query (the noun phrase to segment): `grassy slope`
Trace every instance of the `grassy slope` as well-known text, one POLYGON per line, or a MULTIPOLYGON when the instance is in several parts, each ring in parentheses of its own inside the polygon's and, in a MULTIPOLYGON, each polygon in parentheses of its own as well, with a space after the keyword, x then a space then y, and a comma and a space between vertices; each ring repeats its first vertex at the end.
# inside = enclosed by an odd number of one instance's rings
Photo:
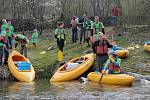
MULTIPOLYGON (((57 47, 55 46, 56 44, 53 38, 43 37, 41 37, 39 41, 40 41, 37 48, 32 48, 32 46, 30 43, 29 48, 29 58, 32 63, 34 67, 37 72, 40 71, 44 71, 44 73, 47 69, 47 68, 49 69, 54 66, 53 65, 57 63, 57 54, 58 50, 57 47), (50 45, 56 47, 54 50, 47 51, 47 49, 50 45), (39 53, 43 51, 46 51, 46 53, 47 54, 41 54, 39 53)), ((139 69, 141 68, 136 68, 135 65, 140 62, 144 63, 148 63, 148 59, 150 59, 150 54, 146 52, 143 51, 143 47, 141 47, 142 48, 131 50, 130 49, 130 53, 129 58, 125 59, 122 60, 122 68, 125 72, 126 71, 136 72, 144 74, 149 74, 149 71, 144 69, 144 70, 139 69)), ((90 47, 88 48, 84 45, 80 45, 79 43, 73 44, 71 42, 71 32, 70 30, 66 30, 68 31, 67 39, 67 43, 65 46, 63 54, 64 54, 64 58, 63 61, 66 61, 77 56, 84 55, 83 53, 85 50, 89 50, 91 49, 90 47)), ((148 39, 144 37, 146 36, 142 34, 144 33, 140 33, 135 35, 133 33, 131 34, 122 34, 121 30, 116 33, 121 33, 121 36, 116 35, 115 41, 118 45, 125 48, 132 45, 132 44, 134 40, 135 44, 139 43, 139 41, 145 42, 144 41, 148 39)), ((51 76, 51 71, 47 71, 49 76, 50 74, 51 76)), ((106 28, 106 30, 108 29, 110 28, 106 28)), ((142 46, 142 44, 140 45, 142 46)), ((142 69, 142 66, 141 67, 142 69)))

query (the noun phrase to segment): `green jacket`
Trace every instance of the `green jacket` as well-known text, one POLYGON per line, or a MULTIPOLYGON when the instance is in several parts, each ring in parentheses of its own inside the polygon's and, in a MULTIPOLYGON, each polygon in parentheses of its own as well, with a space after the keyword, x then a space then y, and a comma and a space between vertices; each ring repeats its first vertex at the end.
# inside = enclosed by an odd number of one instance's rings
POLYGON ((60 39, 65 39, 65 29, 61 29, 57 28, 55 31, 55 37, 56 39, 59 34, 60 34, 60 39))
POLYGON ((93 29, 93 21, 89 20, 90 21, 86 21, 86 30, 90 30, 93 29))
POLYGON ((10 38, 12 36, 14 29, 14 27, 10 24, 8 24, 9 29, 10 31, 8 35, 10 38))
POLYGON ((104 26, 102 22, 97 22, 99 23, 94 23, 94 27, 96 30, 97 35, 101 28, 104 28, 104 26))
POLYGON ((6 28, 9 28, 8 25, 9 24, 3 23, 1 27, 1 31, 6 31, 6 28))
POLYGON ((29 42, 29 41, 26 36, 25 36, 21 34, 16 34, 17 36, 15 40, 17 42, 21 44, 28 44, 29 42))
POLYGON ((32 43, 37 43, 38 41, 38 33, 36 32, 35 31, 32 35, 31 39, 32 43))
POLYGON ((2 40, 0 40, 0 46, 4 46, 2 45, 7 42, 8 37, 8 33, 5 32, 7 31, 2 31, 0 38, 2 38, 2 40))

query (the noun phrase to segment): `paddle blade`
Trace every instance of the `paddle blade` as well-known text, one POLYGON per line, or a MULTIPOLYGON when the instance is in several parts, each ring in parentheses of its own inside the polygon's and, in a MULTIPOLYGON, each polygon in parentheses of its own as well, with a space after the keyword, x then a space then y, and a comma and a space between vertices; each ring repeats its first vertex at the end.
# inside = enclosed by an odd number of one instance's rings
POLYGON ((63 58, 63 55, 61 51, 59 49, 58 53, 57 57, 58 55, 58 61, 61 62, 63 58))

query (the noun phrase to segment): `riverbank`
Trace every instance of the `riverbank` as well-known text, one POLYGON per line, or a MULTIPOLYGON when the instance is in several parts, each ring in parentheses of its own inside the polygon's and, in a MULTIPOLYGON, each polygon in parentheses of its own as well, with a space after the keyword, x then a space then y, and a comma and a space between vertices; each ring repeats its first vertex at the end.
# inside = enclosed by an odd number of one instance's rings
MULTIPOLYGON (((149 61, 150 57, 150 54, 146 52, 143 50, 143 46, 144 42, 148 40, 149 38, 148 32, 148 28, 145 28, 145 25, 143 29, 143 27, 132 28, 132 27, 125 28, 127 27, 119 27, 115 29, 114 29, 111 27, 106 27, 106 29, 105 29, 107 33, 115 33, 114 41, 118 44, 116 45, 126 48, 132 46, 134 46, 138 44, 140 47, 141 48, 136 48, 132 50, 128 50, 130 51, 130 54, 128 58, 122 59, 122 65, 121 69, 126 72, 134 72, 145 75, 149 75, 150 73, 150 65, 149 61)), ((57 47, 55 39, 54 41, 53 33, 47 34, 49 33, 43 33, 41 37, 40 35, 39 42, 37 48, 33 48, 32 44, 30 43, 28 46, 28 57, 35 69, 36 73, 36 79, 50 79, 50 78, 53 74, 55 69, 58 67, 57 58, 57 54, 58 50, 57 47)), ((67 61, 72 58, 83 55, 87 52, 91 50, 91 47, 87 47, 86 44, 79 44, 79 42, 74 44, 72 44, 71 39, 71 30, 69 29, 66 30, 67 34, 67 42, 64 48, 64 52, 63 53, 64 57, 63 58, 63 62, 67 61)), ((111 36, 112 35, 108 34, 109 39, 111 40, 111 36)))

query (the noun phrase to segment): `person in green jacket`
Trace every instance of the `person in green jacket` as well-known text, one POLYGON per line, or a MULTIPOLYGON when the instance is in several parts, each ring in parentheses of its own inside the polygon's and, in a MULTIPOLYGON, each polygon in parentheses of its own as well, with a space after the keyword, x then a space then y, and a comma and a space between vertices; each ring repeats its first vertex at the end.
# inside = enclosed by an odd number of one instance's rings
POLYGON ((34 29, 34 31, 31 38, 32 43, 35 48, 36 48, 38 40, 38 34, 37 29, 34 29))
POLYGON ((55 38, 57 41, 57 45, 59 48, 59 50, 63 51, 63 49, 65 41, 65 29, 62 27, 64 27, 64 23, 63 22, 59 22, 57 25, 57 29, 55 31, 55 38))
POLYGON ((6 28, 9 28, 7 23, 6 19, 4 19, 2 20, 1 33, 6 32, 6 28))
POLYGON ((4 56, 4 64, 6 64, 8 63, 9 49, 8 38, 9 28, 6 28, 6 31, 2 31, 1 35, 0 36, 0 65, 2 65, 3 64, 3 60, 2 60, 4 56))
POLYGON ((8 34, 8 42, 10 46, 10 49, 12 49, 12 34, 14 34, 14 27, 12 25, 10 19, 8 22, 8 27, 10 31, 8 34))
POLYGON ((104 73, 109 74, 120 74, 121 73, 120 69, 121 59, 117 57, 117 56, 114 50, 111 50, 109 54, 110 54, 109 57, 109 58, 106 62, 106 63, 102 71, 103 74, 106 74, 104 73))
POLYGON ((91 34, 91 30, 93 29, 93 22, 89 17, 86 21, 86 26, 85 39, 86 43, 87 41, 88 46, 90 46, 90 42, 89 42, 91 34))
POLYGON ((102 22, 99 22, 99 17, 97 16, 93 17, 95 18, 95 20, 93 28, 93 39, 94 41, 93 42, 97 40, 98 33, 101 32, 104 34, 105 34, 104 30, 104 26, 102 22))
POLYGON ((21 46, 20 53, 26 57, 27 57, 27 44, 29 44, 29 41, 27 37, 21 34, 13 34, 12 36, 15 41, 16 41, 14 50, 16 50, 16 49, 19 43, 21 46))

